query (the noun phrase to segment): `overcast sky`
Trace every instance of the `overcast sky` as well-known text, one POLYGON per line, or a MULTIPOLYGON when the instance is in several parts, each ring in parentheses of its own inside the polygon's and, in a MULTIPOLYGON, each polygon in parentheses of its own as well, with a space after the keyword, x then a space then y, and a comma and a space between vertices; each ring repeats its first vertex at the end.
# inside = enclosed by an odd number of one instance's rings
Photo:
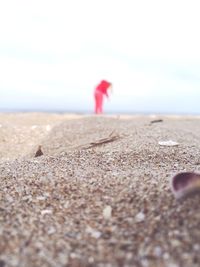
POLYGON ((186 113, 200 113, 200 37, 199 33, 200 19, 199 13, 200 5, 198 0, 167 0, 63 0, 7 0, 0 3, 0 110, 13 109, 23 110, 27 109, 81 111, 93 112, 93 90, 96 84, 102 79, 107 79, 113 83, 113 92, 109 101, 105 101, 105 112, 155 112, 186 113))

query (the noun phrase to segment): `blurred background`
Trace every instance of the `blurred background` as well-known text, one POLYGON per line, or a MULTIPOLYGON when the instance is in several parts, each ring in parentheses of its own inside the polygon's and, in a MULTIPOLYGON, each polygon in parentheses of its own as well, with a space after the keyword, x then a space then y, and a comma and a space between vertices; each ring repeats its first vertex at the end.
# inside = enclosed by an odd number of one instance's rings
POLYGON ((40 111, 93 113, 94 107, 93 90, 102 78, 113 83, 113 93, 108 101, 104 103, 105 113, 147 113, 200 114, 200 39, 199 30, 200 20, 199 11, 200 5, 199 1, 170 0, 166 1, 154 0, 65 0, 9 0, 0 2, 0 111, 40 111))

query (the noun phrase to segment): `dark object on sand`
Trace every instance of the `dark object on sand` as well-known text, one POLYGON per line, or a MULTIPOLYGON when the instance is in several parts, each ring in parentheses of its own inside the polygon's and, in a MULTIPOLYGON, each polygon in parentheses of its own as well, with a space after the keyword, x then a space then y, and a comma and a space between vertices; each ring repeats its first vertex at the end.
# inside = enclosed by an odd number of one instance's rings
POLYGON ((103 145, 104 144, 112 142, 119 139, 120 137, 117 133, 116 135, 114 130, 113 132, 111 132, 109 136, 105 138, 100 139, 89 143, 87 144, 82 145, 77 148, 81 149, 89 149, 94 147, 103 145))
POLYGON ((156 119, 158 120, 153 120, 150 122, 151 124, 155 123, 159 123, 164 121, 161 119, 156 119))
POLYGON ((35 157, 38 157, 43 155, 43 153, 41 149, 41 144, 40 146, 39 144, 38 149, 36 152, 35 157))
POLYGON ((185 198, 186 197, 191 196, 197 193, 200 193, 200 174, 199 174, 192 172, 183 172, 174 176, 171 181, 171 188, 174 195, 177 199, 185 198))
POLYGON ((6 263, 2 260, 0 260, 0 267, 2 267, 6 266, 6 263))

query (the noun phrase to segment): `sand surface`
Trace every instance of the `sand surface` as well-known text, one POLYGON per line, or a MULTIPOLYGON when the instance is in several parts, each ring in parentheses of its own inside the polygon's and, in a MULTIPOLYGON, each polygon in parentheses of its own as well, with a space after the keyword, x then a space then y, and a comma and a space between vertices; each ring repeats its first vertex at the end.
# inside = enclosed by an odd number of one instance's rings
POLYGON ((93 116, 28 113, 23 114, 0 114, 0 267, 16 266, 23 267, 44 267, 48 266, 57 267, 141 267, 200 267, 200 194, 183 201, 177 201, 170 190, 169 181, 172 176, 181 171, 200 171, 200 117, 162 116, 93 116), (180 144, 172 147, 159 146, 158 141, 172 140, 180 144), (42 145, 44 156, 34 158, 38 145, 42 145), (155 119, 163 119, 158 123, 149 123, 155 119), (101 143, 102 139, 113 142, 101 143))

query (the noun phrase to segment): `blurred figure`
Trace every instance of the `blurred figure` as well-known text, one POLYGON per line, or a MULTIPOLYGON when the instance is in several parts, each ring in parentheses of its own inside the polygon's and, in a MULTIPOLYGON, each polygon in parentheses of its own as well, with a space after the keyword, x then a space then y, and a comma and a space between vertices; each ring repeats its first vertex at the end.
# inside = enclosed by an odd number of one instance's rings
POLYGON ((109 98, 108 91, 112 89, 112 83, 109 82, 105 80, 102 80, 97 86, 95 89, 94 93, 95 103, 95 112, 96 114, 100 114, 103 113, 103 101, 105 95, 108 99, 109 98))

